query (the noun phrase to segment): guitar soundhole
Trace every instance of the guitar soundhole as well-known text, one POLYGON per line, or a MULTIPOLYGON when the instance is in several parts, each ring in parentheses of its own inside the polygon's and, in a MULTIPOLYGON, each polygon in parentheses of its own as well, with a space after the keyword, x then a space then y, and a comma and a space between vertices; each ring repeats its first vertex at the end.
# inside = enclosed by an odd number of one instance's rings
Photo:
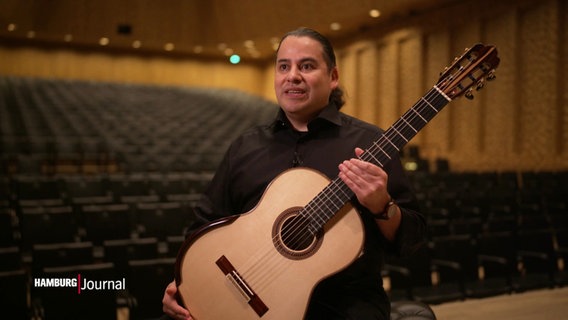
POLYGON ((301 208, 291 208, 283 212, 277 219, 274 225, 273 232, 273 241, 276 248, 283 255, 291 259, 302 259, 311 256, 321 244, 321 239, 324 233, 320 230, 312 230, 309 220, 299 214, 301 208))

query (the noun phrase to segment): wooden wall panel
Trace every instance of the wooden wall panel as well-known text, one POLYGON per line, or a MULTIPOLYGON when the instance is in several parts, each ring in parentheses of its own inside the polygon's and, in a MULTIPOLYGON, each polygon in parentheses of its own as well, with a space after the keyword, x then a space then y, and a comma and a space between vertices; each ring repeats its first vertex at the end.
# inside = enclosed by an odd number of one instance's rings
MULTIPOLYGON (((478 7, 471 2, 448 9, 452 18, 434 23, 426 17, 417 18, 409 25, 385 32, 376 37, 376 62, 372 63, 367 55, 364 64, 352 62, 359 70, 351 70, 346 84, 356 96, 350 96, 350 103, 356 100, 359 107, 366 105, 368 88, 360 90, 361 80, 367 78, 365 66, 377 65, 375 77, 377 83, 375 123, 386 129, 423 94, 437 79, 439 72, 467 48, 477 42, 496 45, 501 59, 496 81, 488 83, 484 89, 476 93, 472 102, 462 97, 450 103, 411 143, 420 146, 421 153, 430 160, 447 157, 452 168, 459 171, 559 170, 568 168, 568 116, 566 75, 567 33, 567 5, 560 0, 538 1, 527 0, 491 5, 492 1, 477 1, 478 7)), ((353 42, 349 47, 341 49, 344 61, 362 61, 361 52, 351 49, 358 46, 353 42)), ((365 119, 371 118, 365 109, 347 109, 346 111, 365 119)))

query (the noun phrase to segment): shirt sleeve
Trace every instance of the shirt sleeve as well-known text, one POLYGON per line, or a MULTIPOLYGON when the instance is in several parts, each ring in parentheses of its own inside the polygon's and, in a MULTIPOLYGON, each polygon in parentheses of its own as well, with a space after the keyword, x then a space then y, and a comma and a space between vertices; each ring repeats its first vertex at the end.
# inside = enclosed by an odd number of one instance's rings
POLYGON ((230 192, 229 188, 230 184, 230 152, 227 151, 222 160, 216 172, 206 190, 193 208, 193 223, 188 229, 187 234, 190 234, 200 227, 218 219, 229 216, 234 211, 230 207, 230 192))
MULTIPOLYGON (((397 156, 387 163, 384 168, 388 175, 388 183, 387 188, 389 193, 400 209, 402 214, 401 223, 395 237, 394 241, 390 243, 385 240, 388 251, 394 254, 402 256, 407 256, 411 254, 426 243, 427 230, 426 219, 420 212, 420 208, 411 185, 401 164, 400 160, 397 156)), ((366 208, 362 208, 365 214, 369 213, 366 208)), ((376 232, 380 232, 377 226, 376 232)))

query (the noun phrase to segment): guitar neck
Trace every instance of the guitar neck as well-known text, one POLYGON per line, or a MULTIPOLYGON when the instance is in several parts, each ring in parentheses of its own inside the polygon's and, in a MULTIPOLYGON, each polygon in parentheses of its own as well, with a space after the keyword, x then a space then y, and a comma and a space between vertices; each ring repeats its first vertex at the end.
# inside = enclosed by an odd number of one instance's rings
MULTIPOLYGON (((371 146, 361 155, 360 159, 377 165, 382 168, 432 119, 440 112, 440 110, 452 100, 446 95, 435 85, 421 98, 398 120, 388 129, 384 132, 378 140, 373 142, 371 146)), ((332 181, 311 201, 304 208, 302 214, 311 221, 312 230, 320 230, 354 195, 353 191, 338 177, 332 181)))

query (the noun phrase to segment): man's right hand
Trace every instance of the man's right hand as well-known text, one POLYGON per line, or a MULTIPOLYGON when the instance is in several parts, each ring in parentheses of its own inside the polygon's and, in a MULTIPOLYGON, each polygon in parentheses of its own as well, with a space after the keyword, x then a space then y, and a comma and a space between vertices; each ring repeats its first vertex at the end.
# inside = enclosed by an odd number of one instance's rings
POLYGON ((178 304, 177 299, 176 301, 177 287, 173 280, 166 288, 162 301, 163 307, 163 312, 173 319, 178 320, 194 320, 191 316, 189 311, 178 304))

